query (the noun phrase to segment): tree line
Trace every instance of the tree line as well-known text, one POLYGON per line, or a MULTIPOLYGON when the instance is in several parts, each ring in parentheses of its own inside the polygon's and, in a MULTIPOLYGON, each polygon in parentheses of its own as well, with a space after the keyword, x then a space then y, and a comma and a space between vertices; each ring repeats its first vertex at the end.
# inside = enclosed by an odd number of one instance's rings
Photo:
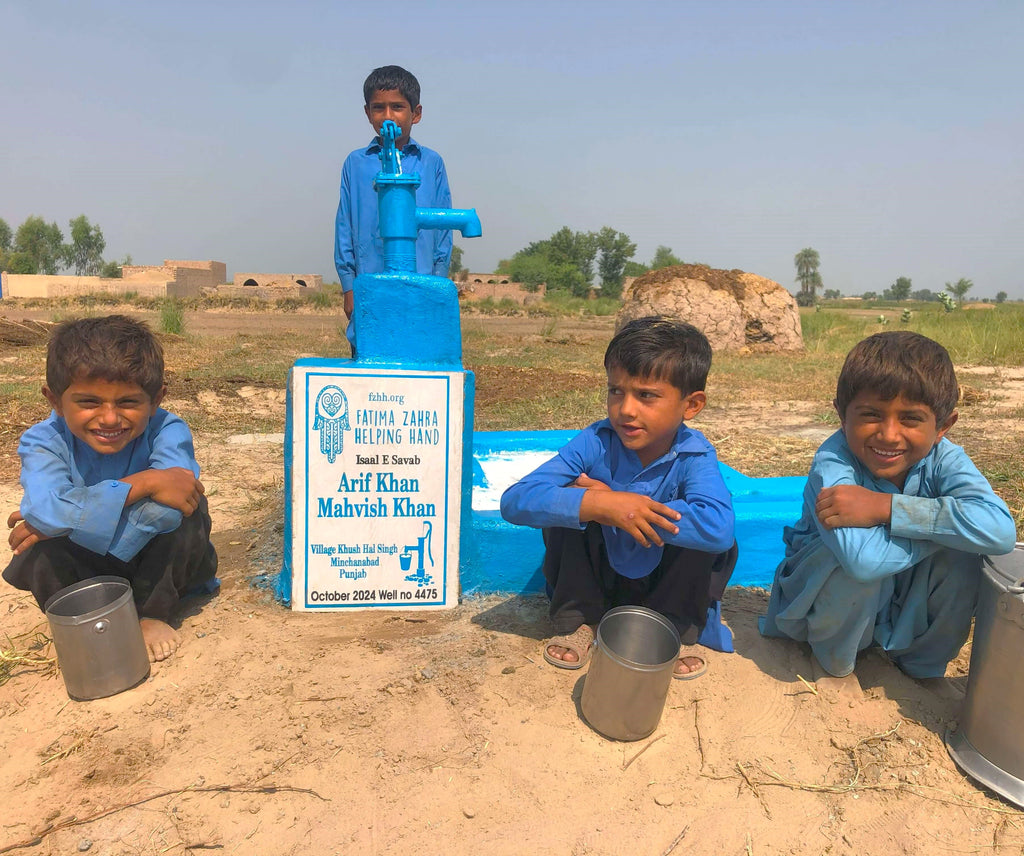
MULTIPOLYGON (((801 285, 796 297, 799 306, 814 306, 817 301, 817 290, 822 287, 824 299, 839 299, 841 295, 838 289, 824 289, 821 275, 819 271, 820 255, 815 249, 807 247, 801 250, 794 256, 794 263, 797 273, 795 280, 801 285)), ((945 303, 954 296, 958 304, 962 305, 966 295, 974 286, 973 281, 967 278, 961 278, 954 282, 946 282, 944 291, 935 293, 928 289, 914 290, 911 278, 900 275, 893 284, 883 290, 881 299, 899 302, 909 299, 919 301, 932 301, 945 303)), ((879 299, 879 294, 874 291, 867 291, 861 297, 866 300, 879 299)), ((1003 303, 1007 298, 1006 291, 999 291, 995 298, 997 303, 1003 303)))
POLYGON ((55 275, 61 270, 73 270, 76 275, 96 275, 115 278, 121 276, 121 266, 132 263, 129 255, 121 261, 104 261, 105 240, 99 225, 91 224, 84 214, 69 221, 70 241, 66 242, 63 234, 56 222, 46 223, 42 217, 31 215, 14 231, 4 219, 0 218, 0 270, 16 274, 38 274, 55 275))
POLYGON ((548 292, 560 292, 585 298, 593 288, 599 287, 602 296, 621 297, 624 278, 671 265, 684 263, 667 247, 659 246, 650 263, 646 265, 633 261, 637 246, 627 234, 608 226, 596 231, 574 231, 566 225, 547 238, 531 243, 508 259, 499 260, 495 273, 506 276, 533 291, 544 283, 548 292))

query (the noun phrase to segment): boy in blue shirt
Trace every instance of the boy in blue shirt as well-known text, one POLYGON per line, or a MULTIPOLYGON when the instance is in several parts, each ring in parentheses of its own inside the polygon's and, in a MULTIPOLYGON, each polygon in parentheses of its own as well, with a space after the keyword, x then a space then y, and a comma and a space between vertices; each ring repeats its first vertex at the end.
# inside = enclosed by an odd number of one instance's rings
MULTIPOLYGON (((439 154, 411 139, 411 128, 422 119, 419 83, 413 74, 398 66, 386 66, 372 70, 363 86, 366 115, 377 135, 367 147, 354 150, 345 160, 341 175, 340 198, 335 227, 335 263, 344 295, 344 312, 350 321, 346 337, 355 345, 352 317, 354 306, 353 291, 355 276, 383 272, 383 246, 379 231, 377 195, 372 183, 380 169, 380 130, 385 120, 395 121, 401 132, 395 146, 401 157, 402 173, 419 173, 422 184, 416 189, 416 207, 451 208, 451 196, 444 162, 439 154)), ((451 230, 424 230, 419 232, 416 244, 416 269, 418 273, 447 277, 452 246, 451 230)))
MULTIPOLYGON (((545 643, 544 658, 558 668, 578 669, 588 660, 595 627, 610 608, 627 604, 642 605, 663 614, 675 624, 685 645, 691 645, 708 620, 711 601, 719 599, 736 561, 732 500, 720 473, 715 450, 702 434, 685 425, 706 406, 705 384, 712 357, 707 337, 690 325, 652 316, 629 322, 612 338, 605 355, 608 418, 588 426, 549 461, 506 490, 501 499, 501 515, 512 523, 543 528, 546 550, 543 569, 551 599, 550 612, 557 635, 545 643)), ((706 662, 693 650, 681 650, 673 675, 684 680, 706 672, 706 662)))
POLYGON ((950 357, 941 345, 916 333, 901 331, 876 334, 858 343, 848 355, 840 374, 834 403, 842 428, 823 443, 812 462, 799 523, 785 529, 786 557, 776 571, 767 613, 760 621, 762 634, 808 642, 825 683, 837 683, 840 690, 856 696, 860 688, 853 672, 857 653, 877 643, 903 672, 949 694, 943 674, 966 640, 977 602, 983 555, 1008 553, 1015 545, 1015 524, 1007 508, 962 449, 944 437, 957 419, 958 387, 950 357))
POLYGON ((182 639, 168 622, 183 592, 204 584, 212 591, 218 559, 209 538, 211 522, 189 431, 183 420, 158 407, 165 394, 163 354, 159 343, 146 324, 117 315, 67 322, 57 328, 49 341, 43 394, 54 409, 49 418, 25 431, 18 446, 24 495, 20 507, 8 519, 13 557, 2 577, 16 588, 31 591, 42 609, 50 597, 65 586, 100 575, 118 575, 130 581, 150 659, 163 660, 177 649, 182 639))

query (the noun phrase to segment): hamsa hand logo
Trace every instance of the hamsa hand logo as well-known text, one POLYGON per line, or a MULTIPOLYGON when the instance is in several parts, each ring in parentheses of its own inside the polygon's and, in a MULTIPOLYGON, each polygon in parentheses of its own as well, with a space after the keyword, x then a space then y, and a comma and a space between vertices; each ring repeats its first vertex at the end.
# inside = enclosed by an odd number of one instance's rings
POLYGON ((322 388, 315 401, 313 429, 320 431, 320 451, 327 456, 329 463, 333 463, 343 449, 343 432, 350 429, 347 396, 338 386, 329 385, 322 388))

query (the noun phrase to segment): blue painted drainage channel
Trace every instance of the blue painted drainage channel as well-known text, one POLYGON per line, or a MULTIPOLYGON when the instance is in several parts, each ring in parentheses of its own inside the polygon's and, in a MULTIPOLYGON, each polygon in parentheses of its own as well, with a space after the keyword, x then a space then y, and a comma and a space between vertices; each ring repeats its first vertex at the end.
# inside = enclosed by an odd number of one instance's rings
MULTIPOLYGON (((462 594, 517 593, 541 592, 544 587, 540 567, 544 552, 540 530, 508 524, 501 517, 498 504, 503 489, 547 459, 575 435, 575 431, 540 431, 536 432, 474 432, 473 439, 472 507, 469 532, 463 532, 460 575, 462 594)), ((770 586, 776 566, 784 558, 783 528, 799 519, 806 477, 752 478, 720 463, 724 479, 733 496, 739 557, 730 585, 770 586)))

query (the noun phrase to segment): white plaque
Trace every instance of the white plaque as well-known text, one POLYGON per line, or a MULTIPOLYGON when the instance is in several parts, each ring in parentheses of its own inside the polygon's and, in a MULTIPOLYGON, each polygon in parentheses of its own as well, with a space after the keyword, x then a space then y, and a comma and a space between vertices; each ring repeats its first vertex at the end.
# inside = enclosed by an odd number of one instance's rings
POLYGON ((297 366, 292 371, 292 609, 299 610, 382 608, 445 608, 457 605, 464 372, 453 372, 297 366))

